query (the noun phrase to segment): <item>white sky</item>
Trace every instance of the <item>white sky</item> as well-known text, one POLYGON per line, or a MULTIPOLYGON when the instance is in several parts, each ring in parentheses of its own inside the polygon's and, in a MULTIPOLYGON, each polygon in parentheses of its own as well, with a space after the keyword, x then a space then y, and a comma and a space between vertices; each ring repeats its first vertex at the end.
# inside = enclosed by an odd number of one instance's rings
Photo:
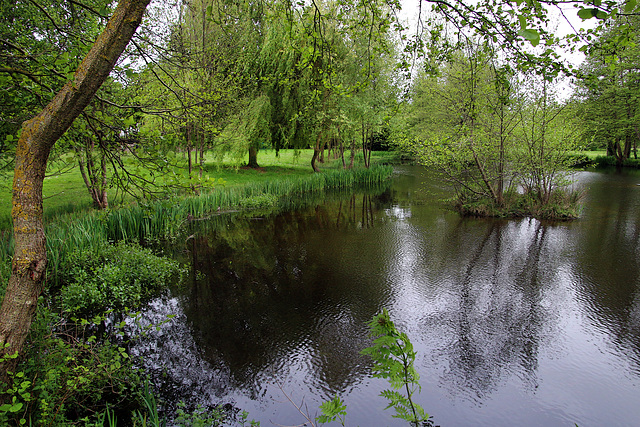
MULTIPOLYGON (((584 21, 577 16, 578 9, 569 4, 562 6, 562 12, 556 8, 550 9, 551 19, 551 29, 557 36, 564 37, 569 34, 575 33, 574 30, 593 28, 597 22, 595 19, 584 21)), ((416 21, 420 5, 422 3, 422 17, 431 10, 431 4, 421 0, 401 0, 402 6, 402 10, 399 17, 409 24, 409 34, 414 34, 416 30, 416 21)), ((574 53, 557 48, 558 53, 569 62, 575 66, 579 66, 585 57, 583 53, 576 50, 574 53)), ((566 82, 559 84, 560 97, 566 99, 571 95, 572 91, 571 85, 566 82)))

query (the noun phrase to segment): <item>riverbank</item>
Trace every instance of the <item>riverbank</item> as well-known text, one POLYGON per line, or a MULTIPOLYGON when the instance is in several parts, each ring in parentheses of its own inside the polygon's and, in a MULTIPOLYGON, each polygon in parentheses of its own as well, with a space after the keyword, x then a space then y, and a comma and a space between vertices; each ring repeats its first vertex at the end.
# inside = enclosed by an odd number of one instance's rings
MULTIPOLYGON (((140 326, 134 311, 187 273, 183 266, 137 244, 174 239, 191 221, 233 210, 274 209, 300 195, 362 185, 372 185, 388 180, 393 170, 391 166, 377 165, 368 169, 358 168, 351 170, 328 168, 319 173, 280 175, 279 179, 257 180, 204 192, 196 196, 174 196, 165 200, 138 202, 115 210, 78 212, 60 215, 46 224, 48 263, 46 289, 39 304, 37 317, 32 326, 26 355, 14 377, 14 384, 6 391, 12 404, 0 409, 0 422, 19 424, 28 420, 34 423, 95 426, 109 424, 114 417, 130 424, 160 418, 144 374, 126 351, 132 341, 146 333, 140 326)), ((5 234, 2 248, 3 284, 8 278, 12 246, 9 234, 5 234)), ((215 411, 199 412, 195 407, 191 412, 183 410, 182 416, 209 419, 215 411)), ((246 419, 236 413, 238 425, 245 425, 246 419)), ((147 327, 161 327, 162 322, 147 327)))
MULTIPOLYGON (((227 156, 223 157, 215 156, 213 152, 206 152, 204 163, 194 168, 193 176, 197 177, 196 184, 201 187, 206 185, 205 191, 234 188, 260 183, 311 177, 314 173, 310 165, 313 150, 292 150, 286 149, 276 154, 275 150, 260 151, 259 158, 260 169, 243 168, 243 160, 227 156)), ((92 203, 78 167, 73 155, 63 155, 49 164, 43 188, 44 221, 51 222, 64 214, 93 211, 92 203)), ((165 194, 155 194, 156 199, 179 193, 183 195, 190 192, 189 185, 185 187, 184 183, 189 183, 186 158, 178 157, 166 176, 174 177, 169 184, 158 178, 158 190, 163 190, 165 194), (171 189, 170 184, 182 183, 182 190, 171 189)), ((11 199, 12 173, 0 177, 0 230, 7 230, 11 228, 11 199)), ((109 201, 111 209, 124 207, 137 200, 132 196, 110 188, 109 201)), ((372 165, 396 163, 399 154, 388 151, 372 152, 372 165)), ((317 163, 322 170, 342 169, 342 160, 327 158, 324 163, 317 163)), ((354 164, 355 169, 363 167, 362 155, 357 155, 354 164)))
POLYGON ((599 168, 620 167, 634 169, 640 169, 640 159, 634 158, 630 158, 626 159, 620 164, 615 156, 609 156, 605 150, 600 150, 596 151, 579 151, 571 153, 570 158, 572 163, 571 167, 580 169, 592 167, 599 168))

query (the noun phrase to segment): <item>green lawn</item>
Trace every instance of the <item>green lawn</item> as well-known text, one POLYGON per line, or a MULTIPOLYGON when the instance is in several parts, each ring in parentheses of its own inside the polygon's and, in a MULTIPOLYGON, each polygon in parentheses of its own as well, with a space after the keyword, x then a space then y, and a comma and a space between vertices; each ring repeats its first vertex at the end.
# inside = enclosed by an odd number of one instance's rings
POLYGON ((573 152, 574 154, 579 155, 583 155, 587 156, 590 160, 594 160, 599 156, 606 156, 606 150, 596 150, 592 151, 577 151, 573 152))
MULTIPOLYGON (((285 179, 313 174, 310 164, 313 150, 280 150, 279 156, 275 156, 275 150, 263 150, 258 153, 259 170, 242 168, 247 158, 240 159, 228 157, 221 159, 217 158, 210 152, 205 154, 206 161, 202 172, 203 178, 207 177, 214 182, 214 189, 218 186, 238 186, 258 182, 285 179)), ((78 168, 74 163, 73 156, 68 153, 50 164, 43 188, 45 221, 49 221, 58 214, 91 209, 92 203, 78 168)), ((11 205, 11 176, 0 180, 0 229, 7 229, 10 223, 11 205)), ((179 155, 176 159, 177 166, 172 170, 175 174, 187 179, 186 157, 179 155)), ((392 161, 395 157, 394 152, 373 152, 372 163, 392 161)), ((114 207, 132 201, 131 197, 117 196, 114 188, 109 195, 110 205, 114 207)), ((321 169, 342 168, 342 161, 338 160, 326 160, 324 164, 319 164, 321 169)), ((356 165, 362 164, 362 156, 359 152, 356 158, 356 165)), ((200 174, 197 166, 194 170, 195 175, 200 174)), ((347 163, 349 153, 345 153, 347 163)))

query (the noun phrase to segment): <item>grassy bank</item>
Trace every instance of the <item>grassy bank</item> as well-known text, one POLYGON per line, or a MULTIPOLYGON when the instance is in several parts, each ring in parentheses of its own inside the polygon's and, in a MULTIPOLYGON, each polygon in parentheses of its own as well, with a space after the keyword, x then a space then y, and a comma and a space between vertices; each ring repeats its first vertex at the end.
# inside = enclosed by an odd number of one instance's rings
MULTIPOLYGON (((280 150, 277 157, 274 150, 259 151, 260 170, 242 168, 246 160, 229 157, 218 158, 211 152, 206 153, 202 173, 203 179, 207 179, 214 189, 225 189, 285 180, 295 180, 313 175, 310 162, 314 150, 280 150)), ((51 222, 63 214, 90 211, 93 206, 73 156, 64 155, 49 164, 43 188, 45 222, 51 222)), ((11 195, 12 175, 8 174, 0 178, 0 230, 11 229, 11 195)), ((188 182, 188 172, 186 158, 181 154, 172 159, 175 164, 169 175, 182 182, 188 182)), ((132 196, 117 192, 114 188, 109 194, 111 208, 126 206, 135 200, 132 196)), ((394 161, 396 154, 392 152, 374 152, 372 156, 372 164, 390 163, 394 161)), ((343 168, 341 160, 327 160, 319 165, 322 170, 331 170, 343 168)), ((356 156, 356 167, 362 166, 362 155, 356 156)), ((193 169, 196 176, 200 175, 200 166, 193 169)), ((158 182, 163 182, 159 177, 158 182)))
POLYGON ((604 167, 602 168, 611 167, 621 167, 627 168, 640 169, 640 159, 629 158, 624 160, 620 166, 617 160, 614 156, 606 156, 602 155, 597 157, 593 160, 593 164, 597 167, 604 167))
MULTIPOLYGON (((256 180, 242 184, 222 186, 203 193, 197 196, 176 196, 164 200, 135 202, 119 209, 113 209, 106 211, 85 211, 58 215, 55 221, 48 221, 44 228, 47 236, 48 268, 49 282, 57 283, 59 269, 66 255, 76 250, 92 250, 107 243, 121 240, 144 242, 175 237, 189 220, 200 218, 230 210, 249 209, 277 206, 280 201, 306 193, 323 191, 329 189, 348 188, 357 184, 377 184, 390 178, 393 169, 389 166, 375 166, 369 169, 359 168, 351 170, 335 169, 325 169, 322 173, 282 174, 276 179, 268 179, 256 180)), ((12 233, 4 233, 0 248, 0 264, 7 266, 13 251, 12 233)), ((3 275, 7 275, 9 271, 5 268, 3 275)))
MULTIPOLYGON (((131 313, 132 323, 123 322, 128 310, 135 310, 167 286, 172 279, 185 273, 177 262, 155 254, 135 243, 170 238, 179 235, 191 220, 218 215, 228 211, 285 205, 297 196, 333 189, 348 188, 358 184, 376 184, 387 180, 392 172, 392 166, 375 166, 369 169, 360 168, 349 170, 327 167, 320 173, 284 173, 280 170, 269 171, 279 179, 256 179, 216 188, 196 196, 175 196, 165 200, 136 202, 120 208, 101 212, 83 211, 59 215, 46 224, 48 263, 47 288, 30 332, 26 356, 21 362, 6 393, 11 404, 0 409, 0 424, 69 425, 100 426, 110 423, 105 417, 132 425, 154 425, 150 419, 158 416, 156 404, 145 383, 146 376, 127 353, 127 342, 145 331, 137 329, 136 315, 131 313)), ((12 249, 11 234, 5 232, 0 255, 4 285, 8 276, 12 249)), ((249 425, 244 418, 220 413, 230 425, 249 425)), ((201 413, 197 408, 192 413, 178 411, 179 416, 208 419, 208 413, 201 413)), ((246 179, 245 170, 234 172, 246 179)))
POLYGON ((615 156, 608 156, 605 150, 598 150, 596 151, 578 151, 571 153, 570 157, 573 161, 574 167, 581 167, 594 166, 599 168, 616 167, 620 167, 640 169, 640 159, 630 158, 623 161, 621 166, 615 156))

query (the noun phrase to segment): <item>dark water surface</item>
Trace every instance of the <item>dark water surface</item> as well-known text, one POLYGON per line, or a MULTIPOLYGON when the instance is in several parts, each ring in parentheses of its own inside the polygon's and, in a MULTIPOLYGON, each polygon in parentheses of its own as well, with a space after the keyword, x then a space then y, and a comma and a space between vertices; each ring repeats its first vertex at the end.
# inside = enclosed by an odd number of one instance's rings
POLYGON ((579 172, 577 185, 588 189, 582 219, 568 223, 544 223, 530 219, 511 221, 463 219, 441 207, 442 189, 418 167, 399 167, 390 190, 335 196, 301 209, 266 216, 224 215, 198 224, 189 240, 175 244, 176 255, 194 267, 188 286, 154 303, 144 317, 156 322, 169 313, 178 315, 135 349, 157 377, 161 395, 209 404, 227 402, 246 410, 264 426, 301 424, 304 420, 284 394, 315 416, 319 403, 337 393, 347 402, 347 426, 402 426, 378 395, 388 384, 370 376, 369 360, 358 353, 369 344, 366 323, 385 306, 398 327, 408 333, 415 346, 422 390, 417 400, 440 426, 631 426, 640 423, 640 185, 640 174, 579 172))

